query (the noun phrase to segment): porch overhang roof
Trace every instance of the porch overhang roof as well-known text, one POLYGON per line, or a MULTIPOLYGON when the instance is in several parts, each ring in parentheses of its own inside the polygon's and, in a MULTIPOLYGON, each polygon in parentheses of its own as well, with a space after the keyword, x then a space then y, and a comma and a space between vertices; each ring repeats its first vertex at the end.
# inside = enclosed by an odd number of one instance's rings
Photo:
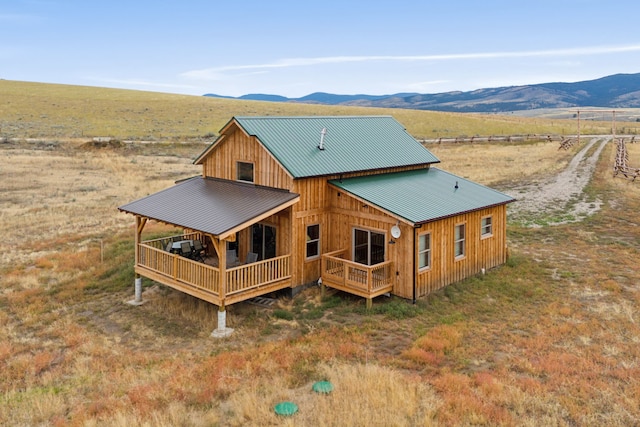
POLYGON ((239 182, 199 176, 179 182, 174 186, 119 207, 120 211, 155 220, 165 223, 210 234, 223 240, 241 230, 298 202, 300 195, 289 191, 239 182))

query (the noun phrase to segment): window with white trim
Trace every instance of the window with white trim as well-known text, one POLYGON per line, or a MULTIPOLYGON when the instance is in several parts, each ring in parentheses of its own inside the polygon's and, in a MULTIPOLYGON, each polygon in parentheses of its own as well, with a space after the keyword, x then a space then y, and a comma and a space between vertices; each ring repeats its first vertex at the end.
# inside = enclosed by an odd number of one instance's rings
POLYGON ((236 166, 236 170, 237 180, 240 181, 250 182, 253 183, 254 181, 254 167, 253 163, 237 161, 236 166))
POLYGON ((466 228, 466 224, 462 223, 455 226, 454 239, 454 254, 456 259, 465 257, 466 228))
POLYGON ((484 238, 492 236, 492 229, 493 231, 492 222, 492 216, 486 216, 481 219, 481 238, 484 238))
POLYGON ((431 233, 424 233, 419 236, 418 259, 418 265, 419 269, 426 269, 431 267, 431 233))
POLYGON ((308 259, 317 258, 320 254, 320 224, 307 225, 306 242, 306 258, 308 259))

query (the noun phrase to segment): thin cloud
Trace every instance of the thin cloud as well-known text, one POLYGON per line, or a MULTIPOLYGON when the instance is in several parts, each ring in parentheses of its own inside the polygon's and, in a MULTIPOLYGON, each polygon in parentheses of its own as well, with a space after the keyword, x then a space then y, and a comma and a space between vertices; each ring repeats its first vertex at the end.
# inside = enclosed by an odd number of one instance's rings
POLYGON ((314 65, 365 62, 405 62, 428 61, 448 61, 478 59, 505 59, 512 58, 574 56, 588 56, 629 52, 640 51, 640 44, 620 46, 597 46, 574 48, 527 51, 488 52, 428 55, 389 56, 382 55, 378 56, 342 56, 307 58, 289 58, 263 64, 235 65, 188 71, 181 74, 182 77, 206 80, 223 80, 229 74, 235 74, 235 72, 265 72, 270 69, 310 66, 314 65))

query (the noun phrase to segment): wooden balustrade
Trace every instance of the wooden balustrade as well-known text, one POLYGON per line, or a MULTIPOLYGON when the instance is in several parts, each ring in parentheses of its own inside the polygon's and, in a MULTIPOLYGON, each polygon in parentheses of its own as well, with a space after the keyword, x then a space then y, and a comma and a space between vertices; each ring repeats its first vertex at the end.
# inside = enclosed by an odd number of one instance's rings
POLYGON ((231 268, 227 270, 227 295, 229 295, 249 290, 273 283, 290 277, 290 254, 253 263, 231 268))
POLYGON ((196 296, 209 295, 208 300, 218 305, 229 296, 233 296, 233 301, 238 301, 258 295, 263 291, 269 291, 291 285, 287 281, 291 276, 290 255, 283 256, 226 269, 226 292, 221 292, 221 269, 216 267, 165 251, 157 242, 163 239, 156 240, 139 244, 138 257, 136 261, 136 266, 152 274, 148 276, 161 283, 185 291, 185 285, 198 291, 196 296))
POLYGON ((323 283, 328 286, 369 298, 391 291, 393 286, 392 277, 392 262, 388 261, 370 266, 358 263, 345 259, 347 251, 345 249, 333 252, 322 255, 322 275, 323 283))
POLYGON ((139 256, 138 265, 142 266, 168 278, 187 284, 208 292, 218 295, 219 293, 220 273, 218 268, 199 262, 150 246, 145 244, 139 244, 139 256))
POLYGON ((203 240, 202 233, 194 232, 181 235, 172 236, 161 238, 143 241, 142 243, 159 249, 166 249, 167 244, 169 241, 188 240, 203 240))

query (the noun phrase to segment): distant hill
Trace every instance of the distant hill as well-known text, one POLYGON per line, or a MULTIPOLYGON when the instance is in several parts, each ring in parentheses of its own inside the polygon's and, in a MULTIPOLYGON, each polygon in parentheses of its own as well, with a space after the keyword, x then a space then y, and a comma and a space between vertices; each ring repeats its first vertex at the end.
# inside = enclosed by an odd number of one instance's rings
POLYGON ((640 108, 640 73, 636 74, 617 74, 594 80, 571 83, 550 83, 481 89, 465 92, 458 91, 433 94, 403 93, 376 96, 360 94, 356 95, 340 95, 318 92, 299 98, 289 98, 276 95, 250 94, 235 98, 209 94, 204 96, 248 100, 368 107, 397 108, 454 112, 498 113, 547 108, 595 107, 622 108, 640 108))

